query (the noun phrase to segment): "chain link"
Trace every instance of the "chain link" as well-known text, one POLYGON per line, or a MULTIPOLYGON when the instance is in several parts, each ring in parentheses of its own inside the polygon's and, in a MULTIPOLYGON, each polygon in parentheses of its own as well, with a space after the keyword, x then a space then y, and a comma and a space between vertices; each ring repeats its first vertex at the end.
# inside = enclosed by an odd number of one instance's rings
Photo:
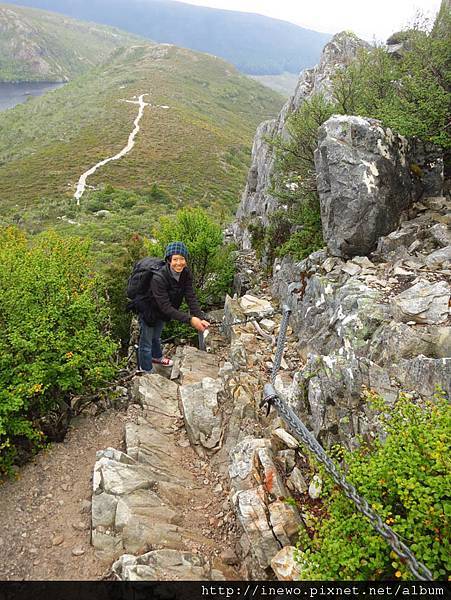
POLYGON ((277 345, 273 366, 271 377, 271 383, 274 384, 277 373, 280 368, 285 344, 287 329, 290 315, 291 311, 286 305, 283 309, 283 314, 278 336, 277 345))
POLYGON ((271 377, 271 384, 266 384, 264 390, 264 398, 261 405, 266 404, 269 410, 271 405, 275 406, 279 413, 293 432, 309 449, 324 466, 333 479, 341 488, 345 494, 368 519, 374 528, 388 543, 396 554, 405 561, 411 572, 418 580, 433 581, 432 573, 425 565, 418 561, 406 545, 369 505, 367 501, 358 494, 354 486, 347 482, 345 478, 310 431, 306 427, 294 412, 286 404, 273 387, 275 378, 279 368, 285 344, 286 332, 291 311, 285 305, 278 339, 277 348, 273 371, 271 377))

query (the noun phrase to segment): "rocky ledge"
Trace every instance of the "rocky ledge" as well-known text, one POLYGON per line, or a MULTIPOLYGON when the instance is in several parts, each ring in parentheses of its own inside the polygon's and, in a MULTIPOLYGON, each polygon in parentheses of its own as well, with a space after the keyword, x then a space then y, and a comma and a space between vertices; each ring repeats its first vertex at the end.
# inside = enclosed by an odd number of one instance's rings
POLYGON ((371 388, 392 403, 402 390, 420 397, 432 397, 438 387, 451 398, 451 330, 450 307, 451 281, 451 214, 448 199, 441 197, 432 197, 416 203, 402 215, 400 228, 377 240, 376 250, 367 256, 355 256, 348 260, 331 255, 327 250, 318 251, 299 263, 287 257, 276 262, 274 269, 273 292, 283 303, 287 303, 293 311, 292 325, 299 339, 299 349, 305 363, 290 391, 290 400, 297 413, 304 418, 326 446, 336 442, 352 444, 357 434, 375 435, 378 427, 361 396, 362 387, 371 388))

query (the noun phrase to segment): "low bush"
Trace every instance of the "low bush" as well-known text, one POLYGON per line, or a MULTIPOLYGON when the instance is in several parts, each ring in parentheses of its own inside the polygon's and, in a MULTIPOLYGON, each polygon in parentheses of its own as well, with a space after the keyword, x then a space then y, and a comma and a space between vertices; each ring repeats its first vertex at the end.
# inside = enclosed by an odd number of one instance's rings
POLYGON ((449 152, 451 147, 451 139, 448 126, 450 114, 450 86, 449 47, 451 36, 449 8, 442 16, 443 30, 429 32, 430 27, 427 22, 417 22, 413 28, 398 34, 403 43, 403 48, 398 55, 393 56, 383 47, 376 47, 360 51, 357 58, 347 69, 338 71, 334 79, 334 94, 337 99, 338 112, 376 118, 403 135, 418 137, 422 140, 436 144, 449 152))
MULTIPOLYGON (((234 274, 234 245, 224 245, 221 226, 201 208, 185 208, 177 212, 175 216, 162 217, 152 231, 153 241, 148 244, 148 254, 156 256, 163 256, 166 245, 172 241, 180 240, 184 242, 188 248, 190 255, 188 264, 193 273, 194 288, 201 305, 204 310, 223 304, 226 293, 230 292, 234 274)), ((171 323, 166 328, 165 332, 166 336, 176 335, 186 337, 192 337, 196 333, 189 327, 182 327, 177 323, 171 323)))
POLYGON ((121 249, 120 255, 111 260, 111 253, 109 254, 110 260, 104 267, 104 278, 111 311, 110 315, 111 331, 114 338, 120 340, 122 354, 126 354, 129 344, 132 313, 127 310, 128 299, 126 295, 128 279, 132 271, 134 263, 146 255, 146 251, 143 238, 139 234, 134 234, 129 238, 121 249))
POLYGON ((89 243, 77 238, 61 238, 53 232, 42 234, 30 240, 15 227, 0 228, 0 320, 2 332, 0 339, 0 472, 5 473, 27 453, 41 444, 51 432, 49 424, 51 414, 57 418, 70 413, 72 395, 92 393, 114 377, 117 369, 113 359, 117 349, 109 334, 109 315, 102 285, 92 268, 89 243))
POLYGON ((275 166, 271 184, 270 193, 279 200, 282 207, 269 216, 270 225, 263 235, 258 227, 250 228, 254 246, 258 253, 266 257, 267 263, 272 263, 274 258, 288 253, 296 259, 301 259, 322 247, 323 243, 319 205, 319 199, 317 194, 314 161, 314 152, 317 145, 317 129, 336 111, 336 107, 321 94, 315 94, 304 102, 287 120, 286 127, 288 135, 279 136, 269 141, 275 148, 275 166))
POLYGON ((188 264, 193 274, 194 286, 200 300, 208 306, 212 306, 223 301, 226 292, 230 291, 234 272, 233 245, 223 245, 223 236, 221 226, 201 208, 185 208, 177 212, 175 216, 162 217, 154 228, 152 234, 155 241, 149 244, 149 253, 156 256, 163 256, 166 245, 172 241, 179 240, 185 242, 190 254, 188 264))
MULTIPOLYGON (((362 444, 358 450, 352 452, 342 451, 348 480, 411 550, 415 556, 431 570, 434 579, 446 579, 451 569, 450 536, 450 499, 451 479, 449 467, 449 456, 451 433, 451 407, 440 392, 433 400, 420 404, 416 403, 406 394, 402 395, 394 407, 390 407, 375 393, 367 391, 368 399, 381 414, 380 419, 387 435, 384 440, 377 439, 370 443, 362 444)), ((323 514, 311 539, 304 533, 299 541, 298 560, 302 564, 303 580, 336 580, 413 579, 405 560, 394 553, 386 541, 372 527, 369 522, 344 495, 341 489, 325 476, 327 483, 323 499, 324 507, 323 514)))

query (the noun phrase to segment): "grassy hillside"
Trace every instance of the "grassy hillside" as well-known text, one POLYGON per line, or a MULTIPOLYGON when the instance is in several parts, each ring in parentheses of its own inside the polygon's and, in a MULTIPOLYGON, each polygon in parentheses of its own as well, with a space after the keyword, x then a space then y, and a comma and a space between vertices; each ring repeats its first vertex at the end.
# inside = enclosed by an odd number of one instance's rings
POLYGON ((142 45, 118 50, 109 61, 48 95, 41 96, 0 114, 0 223, 19 223, 33 232, 52 225, 71 229, 104 241, 120 242, 130 230, 147 231, 158 216, 187 205, 203 206, 224 215, 233 214, 246 178, 255 127, 263 120, 275 116, 283 103, 282 97, 239 73, 230 65, 220 59, 167 45, 153 46, 142 45), (88 184, 96 188, 83 196, 78 210, 73 196, 79 176, 96 163, 119 152, 126 144, 138 111, 137 105, 122 101, 144 93, 153 106, 145 108, 135 146, 129 154, 104 166, 88 179, 88 184), (111 214, 95 215, 99 209, 107 209, 111 214), (168 105, 169 109, 159 108, 155 105, 168 105), (67 219, 81 223, 72 226, 67 219))
POLYGON ((84 23, 58 14, 0 3, 0 81, 66 81, 84 72, 103 61, 118 47, 143 42, 138 37, 116 29, 92 23, 84 23))
POLYGON ((12 0, 12 4, 17 4, 54 11, 77 18, 115 26, 158 42, 165 42, 220 56, 233 64, 243 72, 250 74, 279 74, 285 71, 297 74, 304 68, 313 66, 318 62, 323 46, 330 40, 331 35, 309 30, 287 22, 256 14, 216 9, 167 0, 12 0))

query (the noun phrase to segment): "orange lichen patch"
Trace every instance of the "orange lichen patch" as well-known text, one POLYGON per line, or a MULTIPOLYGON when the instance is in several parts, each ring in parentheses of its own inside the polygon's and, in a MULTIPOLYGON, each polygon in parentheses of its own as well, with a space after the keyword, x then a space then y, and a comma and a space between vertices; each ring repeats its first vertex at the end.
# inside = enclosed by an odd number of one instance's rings
POLYGON ((275 474, 274 469, 270 470, 266 473, 265 484, 266 489, 268 493, 273 493, 273 489, 274 483, 275 474))

